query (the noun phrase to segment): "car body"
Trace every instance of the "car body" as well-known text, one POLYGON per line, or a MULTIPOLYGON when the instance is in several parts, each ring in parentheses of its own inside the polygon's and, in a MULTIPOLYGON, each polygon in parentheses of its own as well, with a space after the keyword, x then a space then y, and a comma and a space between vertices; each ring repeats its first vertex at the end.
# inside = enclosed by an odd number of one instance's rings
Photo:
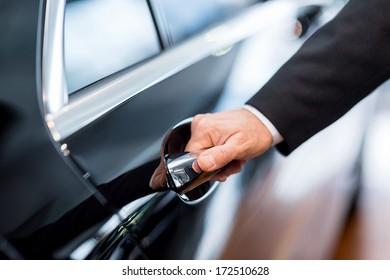
MULTIPOLYGON (((250 185, 261 183, 266 174, 284 173, 279 158, 276 164, 274 150, 260 159, 250 163, 240 178, 231 180, 208 197, 195 205, 186 204, 172 191, 153 192, 149 186, 149 181, 160 160, 161 143, 167 131, 183 120, 196 114, 213 111, 217 108, 241 46, 244 41, 289 19, 294 9, 284 9, 286 3, 275 1, 254 4, 256 1, 185 1, 165 0, 65 1, 44 0, 40 1, 0 1, 1 36, 0 129, 0 246, 2 258, 16 259, 185 259, 217 257, 235 214, 234 204, 244 195, 250 185), (228 198, 229 203, 218 203, 218 215, 224 215, 224 220, 209 214, 214 202, 228 198), (229 193, 229 184, 239 186, 238 190, 229 193), (208 254, 199 251, 207 247, 208 254)), ((334 213, 345 212, 346 207, 341 207, 334 213)), ((332 222, 339 228, 340 220, 332 222)), ((285 213, 296 213, 288 208, 285 213)), ((264 258, 275 256, 271 253, 264 258)))
MULTIPOLYGON (((145 236, 153 236, 151 228, 172 226, 181 211, 191 213, 175 194, 168 192, 153 194, 149 186, 149 180, 159 161, 161 140, 169 129, 181 120, 196 114, 212 110, 220 96, 235 58, 239 43, 256 30, 252 30, 237 37, 227 37, 222 22, 239 27, 251 15, 244 15, 236 19, 231 19, 252 5, 254 1, 191 1, 184 6, 178 1, 117 0, 113 1, 49 1, 27 1, 26 3, 5 0, 0 3, 2 44, 1 49, 1 145, 2 153, 0 167, 1 201, 0 234, 2 238, 2 253, 4 258, 50 259, 87 258, 156 258, 165 256, 146 253, 135 256, 131 251, 140 248, 137 229, 145 236), (138 226, 121 234, 121 247, 115 243, 107 245, 106 235, 125 223, 134 223, 129 217, 138 217, 138 226), (147 201, 141 210, 130 205, 132 201, 147 196, 147 201), (119 247, 128 253, 118 254, 119 247), (91 247, 92 238, 97 243, 91 247)), ((175 257, 173 248, 168 255, 175 257)), ((191 258, 190 253, 181 257, 191 258)))

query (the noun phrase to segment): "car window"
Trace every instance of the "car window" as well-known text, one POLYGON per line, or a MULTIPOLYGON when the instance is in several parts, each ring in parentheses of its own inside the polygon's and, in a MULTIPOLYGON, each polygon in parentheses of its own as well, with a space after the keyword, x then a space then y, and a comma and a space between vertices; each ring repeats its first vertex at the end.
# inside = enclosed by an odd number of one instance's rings
POLYGON ((72 1, 68 0, 66 5, 64 29, 64 40, 65 68, 67 79, 68 92, 71 93, 77 90, 118 71, 155 55, 160 51, 160 46, 151 14, 146 0, 82 0, 72 1))
POLYGON ((203 30, 211 25, 228 17, 239 11, 242 8, 253 2, 253 0, 206 0, 186 1, 184 6, 182 0, 153 0, 156 1, 161 1, 158 3, 162 6, 170 34, 173 43, 178 43, 203 30))

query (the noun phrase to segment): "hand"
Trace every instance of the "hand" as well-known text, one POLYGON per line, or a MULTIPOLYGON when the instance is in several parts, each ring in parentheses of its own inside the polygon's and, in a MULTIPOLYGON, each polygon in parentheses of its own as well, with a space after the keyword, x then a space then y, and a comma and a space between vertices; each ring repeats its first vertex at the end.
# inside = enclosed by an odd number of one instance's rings
MULTIPOLYGON (((193 164, 193 169, 197 172, 205 171, 210 172, 222 168, 220 172, 213 176, 212 180, 219 181, 224 181, 231 175, 240 172, 243 165, 250 159, 260 155, 269 149, 272 143, 272 137, 269 131, 255 115, 245 109, 228 111, 217 113, 199 115, 195 116, 191 124, 191 138, 186 147, 185 151, 197 151, 204 150, 193 164)), ((166 177, 163 158, 155 171, 150 181, 150 187, 156 190, 166 185, 166 177)))
POLYGON ((153 190, 157 190, 162 189, 162 187, 166 186, 167 183, 166 178, 166 172, 164 164, 164 160, 162 157, 158 166, 154 172, 150 180, 149 185, 153 190))
POLYGON ((199 155, 193 166, 195 171, 199 172, 203 171, 210 172, 223 167, 222 171, 214 176, 212 180, 225 181, 228 176, 240 171, 243 164, 248 160, 262 154, 270 148, 272 144, 272 136, 268 130, 258 118, 246 109, 239 110, 229 111, 211 114, 204 114, 195 116, 192 122, 191 129, 191 138, 186 147, 186 151, 193 151, 206 150, 199 155))

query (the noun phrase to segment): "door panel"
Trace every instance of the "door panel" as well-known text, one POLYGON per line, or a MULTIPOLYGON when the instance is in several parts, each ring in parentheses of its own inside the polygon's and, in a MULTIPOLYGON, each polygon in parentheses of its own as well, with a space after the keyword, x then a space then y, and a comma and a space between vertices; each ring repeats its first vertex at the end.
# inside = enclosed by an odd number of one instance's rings
POLYGON ((71 156, 91 178, 98 185, 112 180, 120 175, 160 156, 160 146, 162 138, 167 130, 176 123, 194 114, 211 110, 224 86, 224 83, 234 58, 234 51, 224 57, 211 57, 138 94, 123 105, 112 111, 105 116, 64 141, 70 150, 71 156))
POLYGON ((43 25, 46 1, 1 1, 0 22, 2 38, 0 56, 0 148, 0 245, 0 258, 23 258, 34 259, 41 258, 48 259, 55 258, 56 252, 106 219, 113 212, 105 207, 106 199, 90 184, 81 179, 79 171, 60 152, 60 143, 54 142, 44 120, 42 109, 41 61, 40 57, 42 49, 41 32, 43 25))
MULTIPOLYGON (((217 28, 202 33, 171 48, 148 60, 119 71, 89 85, 90 80, 79 90, 70 96, 68 90, 63 87, 48 91, 43 90, 43 104, 44 116, 56 148, 64 159, 77 171, 80 180, 90 184, 92 190, 109 202, 103 212, 94 209, 91 205, 96 205, 96 201, 87 199, 58 220, 55 224, 62 225, 72 217, 83 216, 82 222, 69 230, 81 234, 77 226, 91 225, 90 221, 105 223, 111 213, 119 211, 119 223, 123 224, 130 215, 123 221, 122 208, 132 201, 151 193, 149 186, 149 180, 159 161, 161 140, 168 129, 183 119, 198 113, 211 111, 218 100, 228 77, 241 41, 258 32, 265 30, 276 22, 267 22, 255 26, 250 23, 270 12, 259 8, 254 12, 249 12, 217 28), (59 100, 57 106, 49 107, 52 94, 59 100), (94 216, 95 211, 99 218, 94 216)), ((190 208, 179 201, 174 194, 169 193, 158 196, 173 202, 174 207, 164 213, 163 217, 178 217, 171 213, 178 204, 188 212, 190 208)), ((43 82, 50 78, 51 73, 65 72, 65 65, 58 60, 54 68, 46 68, 59 71, 43 71, 43 82)), ((122 240, 139 247, 137 236, 131 234, 122 240)), ((44 36, 44 43, 43 56, 53 49, 44 36)), ((160 228, 160 224, 146 218, 143 222, 152 223, 150 227, 160 228)), ((82 247, 73 247, 78 253, 87 243, 78 242, 82 247)), ((156 237, 157 243, 162 242, 168 244, 163 237, 156 237)), ((86 240, 96 242, 98 236, 86 240)), ((194 212, 200 211, 202 207, 195 207, 194 212)), ((171 225, 164 219, 163 225, 171 225)), ((153 202, 150 211, 155 211, 153 202)), ((151 252, 146 255, 155 255, 151 252)))

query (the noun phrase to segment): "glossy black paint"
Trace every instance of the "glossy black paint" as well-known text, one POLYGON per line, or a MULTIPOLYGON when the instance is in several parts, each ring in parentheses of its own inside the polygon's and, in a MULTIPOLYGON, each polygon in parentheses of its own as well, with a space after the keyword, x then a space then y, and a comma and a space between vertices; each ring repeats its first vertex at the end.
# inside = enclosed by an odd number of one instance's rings
POLYGON ((235 50, 223 57, 211 57, 190 67, 168 79, 161 82, 157 85, 145 90, 118 108, 63 142, 68 145, 72 158, 80 165, 84 172, 91 174, 91 179, 97 184, 101 184, 111 180, 125 172, 149 161, 160 157, 160 148, 162 139, 167 131, 178 122, 195 114, 212 110, 223 88, 234 59, 235 50))
MULTIPOLYGON (((135 199, 150 194, 149 179, 159 161, 159 142, 169 128, 186 117, 211 110, 218 99, 235 57, 235 48, 228 54, 222 57, 210 57, 139 94, 118 108, 61 143, 54 141, 45 123, 42 102, 40 58, 41 58, 43 13, 46 1, 0 1, 0 8, 0 153, 0 258, 54 259, 66 259, 86 240, 94 236, 99 228, 122 207, 135 199), (59 150, 62 143, 67 143, 72 156, 65 157, 59 150), (145 149, 150 149, 149 154, 142 154, 145 149)), ((192 215, 201 218, 202 207, 191 207, 183 204, 174 193, 162 192, 141 209, 153 214, 143 215, 138 224, 132 226, 128 234, 116 243, 100 243, 88 258, 175 258, 180 256, 190 259, 199 234, 194 228, 181 243, 173 242, 172 232, 182 223, 180 217, 185 220, 192 215), (123 244, 137 248, 141 253, 127 249, 119 255, 118 250, 123 244), (187 246, 188 250, 179 249, 173 245, 187 246), (193 240, 192 245, 185 245, 187 240, 193 240), (159 246, 164 247, 165 251, 158 251, 159 246), (166 204, 161 208, 160 199, 166 204)), ((127 226, 128 218, 124 218, 122 226, 127 226)))
MULTIPOLYGON (((28 239, 38 231, 56 221, 63 215, 84 200, 93 199, 96 191, 91 185, 85 184, 75 169, 62 157, 53 143, 46 127, 41 113, 39 72, 37 74, 37 48, 40 44, 37 32, 41 23, 39 16, 40 5, 39 1, 2 1, 0 9, 1 28, 0 33, 2 37, 1 51, 0 88, 1 126, 0 189, 0 234, 4 236, 15 245, 14 240, 28 239)), ((45 246, 57 237, 49 235, 42 244, 24 243, 18 243, 17 248, 24 252, 23 257, 40 258, 52 258, 52 250, 71 240, 73 236, 67 235, 63 241, 55 245, 46 251, 45 246), (40 250, 29 250, 30 246, 39 246, 40 250)), ((107 211, 102 205, 106 202, 103 196, 98 195, 97 211, 107 211)))

